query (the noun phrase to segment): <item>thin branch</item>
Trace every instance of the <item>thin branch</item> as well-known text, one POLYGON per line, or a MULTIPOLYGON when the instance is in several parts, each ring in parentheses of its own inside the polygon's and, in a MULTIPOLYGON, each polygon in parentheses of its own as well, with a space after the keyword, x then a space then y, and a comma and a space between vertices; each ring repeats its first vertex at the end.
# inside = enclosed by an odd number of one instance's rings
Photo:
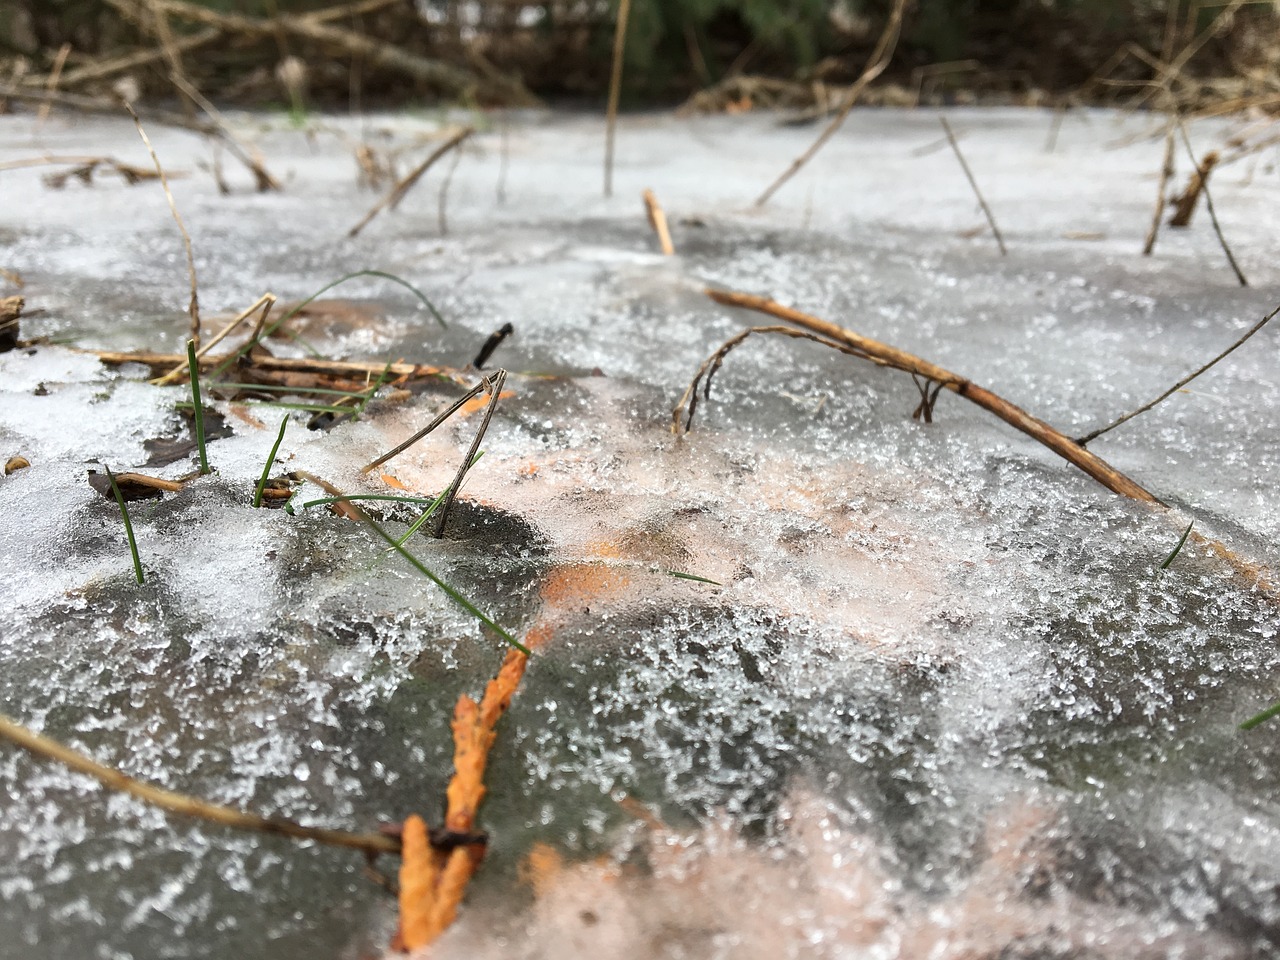
POLYGON ((1167 186, 1174 173, 1174 137, 1176 125, 1175 117, 1171 115, 1168 121, 1165 137, 1163 159, 1152 221, 1146 236, 1142 253, 1145 257, 1152 255, 1167 204, 1167 186))
POLYGON ((625 50, 625 43, 630 11, 630 0, 620 0, 615 31, 606 118, 606 137, 604 167, 604 197, 612 197, 612 183, 615 133, 625 50))
MULTIPOLYGON (((66 60, 72 48, 70 43, 63 43, 56 56, 50 73, 45 84, 46 91, 51 95, 57 90, 66 60)), ((37 116, 37 126, 42 126, 46 121, 52 106, 52 101, 47 99, 40 106, 37 116)))
MULTIPOLYGON (((1205 198, 1206 209, 1210 217, 1215 233, 1240 286, 1245 287, 1248 283, 1237 262, 1225 238, 1216 214, 1208 184, 1208 169, 1201 174, 1200 183, 1200 188, 1205 198)), ((1194 153, 1185 126, 1179 117, 1177 125, 1187 152, 1192 162, 1193 168, 1197 166, 1194 153)))
POLYGON ((23 727, 4 715, 0 715, 0 735, 38 757, 54 760, 97 780, 109 789, 128 794, 171 813, 193 817, 239 829, 272 834, 361 850, 374 854, 399 852, 400 844, 396 838, 380 834, 360 834, 337 830, 308 827, 283 818, 267 818, 249 814, 145 783, 127 776, 118 770, 104 765, 63 744, 23 727))
POLYGON ((384 198, 374 205, 362 219, 348 231, 348 238, 356 237, 369 222, 385 209, 395 209, 417 182, 439 159, 458 146, 475 132, 474 127, 467 126, 458 131, 432 153, 416 168, 399 181, 384 198))
POLYGON ((866 354, 875 361, 934 381, 983 408, 1043 445, 1114 492, 1147 503, 1162 504, 1156 496, 1106 462, 1051 426, 990 391, 937 365, 892 346, 871 339, 839 326, 790 308, 764 297, 740 293, 707 289, 707 296, 724 305, 753 309, 793 324, 841 345, 866 354))
POLYGON ((173 217, 182 235, 189 273, 190 287, 190 296, 188 310, 190 321, 190 339, 199 349, 201 323, 200 319, 197 288, 197 278, 190 236, 184 224, 171 191, 163 168, 137 114, 129 103, 122 101, 124 107, 132 118, 140 135, 150 154, 158 174, 173 217))
POLYGON ((987 203, 961 150, 950 125, 941 114, 938 118, 945 132, 948 141, 959 162, 966 177, 992 229, 1002 255, 1007 255, 1007 249, 993 214, 987 203))
POLYGON ((771 196, 802 168, 840 128, 865 88, 885 70, 889 63, 899 38, 906 0, 895 0, 888 22, 871 57, 859 78, 849 89, 838 113, 811 146, 791 163, 790 167, 773 182, 755 201, 755 206, 763 206, 771 196))
POLYGON ((485 390, 488 380, 484 378, 437 415, 429 424, 383 455, 363 467, 361 473, 366 474, 403 452, 430 434, 455 413, 471 399, 485 390))
POLYGON ((1231 354, 1259 331, 1280 312, 1280 306, 1277 306, 1234 342, 1231 346, 1162 393, 1158 397, 1101 428, 1079 438, 1075 442, 1083 446, 1131 419, 1149 410, 1182 388, 1231 354))
POLYGON ((433 536, 437 538, 442 537, 452 504, 460 489, 467 472, 475 461, 479 446, 496 410, 507 375, 507 370, 499 368, 492 377, 485 378, 483 385, 487 388, 490 398, 479 427, 451 485, 447 490, 441 507, 434 523, 433 536))

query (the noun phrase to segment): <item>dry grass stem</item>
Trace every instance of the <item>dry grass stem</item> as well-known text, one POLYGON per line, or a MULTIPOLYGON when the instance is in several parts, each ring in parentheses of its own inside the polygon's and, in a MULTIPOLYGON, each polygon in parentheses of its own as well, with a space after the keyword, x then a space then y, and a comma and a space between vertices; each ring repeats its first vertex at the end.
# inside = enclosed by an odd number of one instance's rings
MULTIPOLYGON (((1210 152, 1201 166, 1198 182, 1199 191, 1204 193, 1206 209, 1211 221, 1215 234, 1234 273, 1240 286, 1245 287, 1248 283, 1226 239, 1217 216, 1208 184, 1209 172, 1213 164, 1208 159, 1213 156, 1215 163, 1217 154, 1210 152)), ((1194 152, 1184 124, 1179 119, 1178 129, 1191 162, 1195 164, 1194 152)))
POLYGON ((109 789, 128 794, 171 813, 192 817, 238 829, 260 832, 365 851, 371 854, 399 852, 400 844, 395 838, 379 834, 359 834, 336 830, 308 827, 286 819, 261 817, 211 803, 136 780, 65 745, 21 726, 6 716, 0 715, 0 735, 38 757, 54 760, 97 780, 109 789))
POLYGON ((612 56, 612 63, 606 115, 606 131, 603 192, 606 198, 611 197, 614 160, 616 124, 620 95, 626 39, 630 10, 630 0, 619 0, 612 56))
POLYGON ((1139 415, 1149 410, 1173 394, 1210 369, 1241 346, 1271 321, 1280 311, 1280 305, 1259 321, 1224 351, 1169 388, 1153 400, 1115 420, 1107 425, 1079 438, 1075 442, 1083 446, 1139 415))
POLYGON ((842 125, 859 97, 868 85, 881 74, 888 65, 899 38, 906 0, 895 0, 889 19, 873 53, 862 73, 848 91, 838 113, 810 147, 792 162, 790 166, 755 201, 755 206, 762 206, 815 155, 842 125))
POLYGON ((947 140, 959 162, 966 177, 990 225, 1002 255, 1007 255, 1007 249, 993 214, 983 195, 954 135, 951 127, 945 117, 939 116, 939 120, 945 132, 947 140))
POLYGON ((486 406, 482 420, 469 449, 461 463, 454 479, 447 490, 440 508, 433 522, 433 536, 437 538, 442 537, 450 510, 468 471, 475 461, 480 444, 487 430, 498 404, 507 375, 506 369, 498 369, 493 375, 482 380, 480 385, 488 392, 490 399, 486 406))
MULTIPOLYGON (((268 293, 263 295, 248 308, 236 316, 196 352, 197 360, 201 359, 256 312, 261 310, 258 328, 259 330, 276 299, 273 294, 268 293)), ((174 382, 188 372, 188 364, 184 362, 176 365, 165 374, 150 381, 156 385, 163 385, 174 382)))
POLYGON ((449 189, 454 175, 462 157, 461 149, 454 151, 452 159, 442 180, 437 199, 438 227, 441 236, 446 236, 448 232, 447 217, 447 202, 449 189))
POLYGON ((661 252, 667 256, 674 255, 675 251, 670 234, 667 218, 663 209, 652 190, 646 189, 642 194, 649 223, 658 239, 661 252))
POLYGON ((383 455, 363 467, 360 472, 367 474, 409 448, 430 434, 474 397, 485 390, 488 382, 486 378, 473 386, 465 393, 436 415, 429 424, 383 455))
POLYGON ((475 132, 474 127, 468 126, 457 131, 413 170, 398 182, 387 195, 371 208, 367 214, 354 226, 349 230, 347 236, 352 239, 359 234, 367 224, 385 209, 395 209, 407 194, 431 167, 450 151, 456 148, 475 132))
POLYGON ((183 76, 179 73, 172 73, 170 77, 171 82, 206 114, 219 132, 221 138, 232 152, 253 174, 258 192, 279 191, 283 188, 280 183, 267 169, 261 157, 253 146, 240 141, 218 109, 183 76))
MULTIPOLYGON (((57 90, 67 58, 72 48, 70 43, 63 43, 56 55, 51 71, 46 81, 45 86, 47 93, 51 95, 57 90)), ((41 126, 46 122, 52 107, 52 99, 46 99, 41 105, 37 114, 37 127, 41 126)))
POLYGON ((1165 134, 1163 158, 1158 186, 1156 202, 1151 223, 1145 238, 1142 253, 1145 257, 1152 255, 1166 208, 1168 185, 1174 174, 1174 157, 1176 120, 1170 116, 1165 134))
POLYGON ((198 300, 196 271, 190 237, 181 217, 169 186, 167 178, 157 155, 137 114, 128 102, 122 104, 132 118, 139 133, 151 156, 161 183, 173 217, 182 235, 188 268, 190 285, 190 296, 188 310, 190 321, 190 338, 199 349, 201 325, 198 300))

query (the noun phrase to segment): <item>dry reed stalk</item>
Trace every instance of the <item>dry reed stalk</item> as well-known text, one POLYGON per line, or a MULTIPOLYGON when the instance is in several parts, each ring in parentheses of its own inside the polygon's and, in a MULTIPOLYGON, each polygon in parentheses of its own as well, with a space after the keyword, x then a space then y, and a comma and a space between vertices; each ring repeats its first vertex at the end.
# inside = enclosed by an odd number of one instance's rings
MULTIPOLYGON (((1207 154, 1202 164, 1198 180, 1199 192, 1203 192, 1207 211, 1216 236, 1233 271, 1240 286, 1248 286, 1247 280, 1234 256, 1221 228, 1212 199, 1208 184, 1209 171, 1213 164, 1208 161, 1211 156, 1217 161, 1216 151, 1207 154)), ((1195 156, 1184 124, 1179 120, 1178 125, 1179 131, 1188 155, 1194 165, 1195 156)), ((1194 197, 1191 202, 1194 207, 1194 197)))
POLYGON ((796 174, 821 148, 831 138, 844 122, 859 97, 868 85, 882 73, 889 63, 899 38, 906 0, 894 0, 894 5, 884 31, 862 73, 848 91, 838 113, 810 147, 792 162, 788 169, 781 174, 755 201, 755 206, 763 206, 775 192, 796 174))
POLYGON ((674 255, 675 251, 670 234, 667 218, 663 209, 652 190, 646 189, 642 194, 649 223, 657 237, 661 251, 666 256, 674 255))
MULTIPOLYGON (((57 53, 50 73, 45 84, 46 92, 51 95, 56 91, 59 83, 66 60, 72 48, 70 43, 64 43, 57 53)), ((46 99, 41 105, 37 114, 37 127, 41 126, 46 122, 52 107, 52 100, 46 99)))
POLYGON ((145 783, 130 777, 116 769, 99 763, 70 747, 23 727, 7 717, 0 714, 0 735, 38 757, 57 761, 74 770, 92 777, 109 789, 128 794, 171 813, 192 817, 238 829, 271 834, 360 850, 373 854, 399 852, 400 844, 396 839, 382 834, 362 834, 305 826, 283 818, 268 818, 249 814, 145 783))
POLYGON ((196 272, 191 241, 171 192, 165 172, 140 120, 132 105, 122 101, 124 107, 132 118, 141 137, 151 156, 161 183, 173 217, 183 238, 190 283, 190 296, 188 310, 190 321, 190 339, 199 349, 201 325, 198 300, 196 272))
POLYGON ((1168 121, 1164 144, 1164 150, 1155 206, 1151 223, 1145 238, 1142 254, 1147 257, 1152 255, 1167 204, 1166 196, 1169 182, 1174 175, 1174 139, 1176 122, 1172 115, 1168 121))
POLYGON ((630 11, 630 0, 620 0, 616 23, 606 117, 606 136, 604 166, 604 197, 612 197, 612 183, 617 112, 619 104, 626 36, 630 11))
POLYGON ((502 389, 507 377, 507 371, 499 368, 493 376, 484 378, 482 384, 490 399, 485 408, 484 414, 467 453, 460 464, 454 480, 446 491, 443 501, 435 519, 432 533, 435 538, 442 538, 449 513, 467 473, 476 459, 480 444, 490 424, 493 414, 502 395, 502 389))
POLYGON ((978 186, 975 178, 961 150, 950 125, 944 116, 939 116, 939 120, 945 132, 948 141, 992 229, 1002 255, 1007 255, 1007 249, 993 214, 978 186))
POLYGON ((458 146, 475 132, 474 127, 467 126, 454 133, 449 139, 434 151, 417 167, 398 182, 387 195, 375 204, 361 220, 348 231, 347 238, 353 238, 359 234, 367 224, 385 209, 395 209, 407 194, 421 178, 439 159, 458 146))
POLYGON ((170 81, 206 114, 219 132, 221 138, 242 163, 254 174, 258 192, 279 191, 283 188, 279 181, 270 174, 257 150, 250 144, 241 142, 219 110, 183 76, 177 73, 170 73, 170 81))

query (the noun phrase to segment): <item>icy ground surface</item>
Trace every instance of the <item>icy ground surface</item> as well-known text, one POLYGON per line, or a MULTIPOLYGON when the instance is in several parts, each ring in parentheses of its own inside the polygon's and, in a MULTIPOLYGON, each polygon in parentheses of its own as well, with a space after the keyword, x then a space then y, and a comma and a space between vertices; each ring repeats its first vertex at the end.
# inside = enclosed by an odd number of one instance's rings
MULTIPOLYGON (((978 409, 946 393, 930 426, 910 419, 919 397, 910 379, 798 341, 755 337, 729 357, 690 437, 671 437, 669 412, 703 357, 758 317, 716 306, 700 292, 706 283, 764 294, 919 354, 988 386, 1073 435, 1145 401, 1241 335, 1280 295, 1280 184, 1269 157, 1216 172, 1213 199, 1252 286, 1237 287, 1203 214, 1141 258, 1161 152, 1150 118, 1072 113, 1048 153, 1049 113, 957 112, 950 117, 1010 245, 1002 259, 931 113, 859 112, 813 164, 761 212, 750 201, 815 134, 759 117, 627 119, 620 128, 614 199, 600 198, 601 123, 583 116, 488 117, 451 178, 445 235, 437 217, 441 167, 354 241, 345 235, 378 195, 357 188, 353 143, 410 148, 399 169, 430 151, 436 117, 317 120, 307 133, 268 117, 238 119, 287 189, 259 196, 230 156, 221 158, 232 195, 217 193, 208 146, 186 133, 151 129, 194 244, 205 314, 234 313, 268 290, 294 300, 360 267, 393 271, 423 289, 449 321, 442 330, 402 287, 363 277, 331 293, 363 308, 306 332, 327 356, 465 365, 488 333, 509 320, 516 330, 494 359, 514 372, 448 539, 413 538, 413 552, 515 633, 545 636, 498 738, 482 822, 493 842, 466 908, 437 957, 1244 957, 1280 955, 1280 727, 1236 728, 1280 693, 1276 605, 1200 547, 1159 570, 1186 523, 1273 569, 1280 561, 1280 387, 1271 328, 1209 375, 1091 447, 1174 506, 1170 517, 1118 498, 978 409), (658 257, 638 197, 649 186, 667 206, 679 256, 658 257)), ((316 507, 293 516, 247 505, 283 411, 216 403, 234 432, 209 447, 216 475, 131 510, 147 582, 135 584, 118 510, 85 482, 89 468, 142 469, 145 440, 180 435, 183 389, 148 386, 142 367, 109 368, 64 345, 0 355, 0 460, 22 454, 32 465, 0 480, 0 700, 6 713, 140 779, 261 813, 361 831, 417 810, 437 822, 452 758, 447 719, 459 692, 478 693, 502 657, 501 645, 359 526, 316 507)), ((0 958, 351 958, 380 951, 394 910, 356 855, 177 820, 0 745, 0 958)), ((25 337, 74 338, 74 347, 180 350, 187 283, 180 241, 156 183, 44 186, 39 168, 0 171, 0 265, 25 279, 25 337)), ((385 392, 358 421, 315 433, 294 413, 274 473, 304 469, 350 491, 389 492, 358 468, 422 425, 457 389, 447 384, 405 399, 385 392)), ((53 153, 150 162, 130 123, 55 116, 0 118, 0 163, 53 153)), ((379 470, 413 491, 438 492, 470 442, 473 414, 379 470)), ((1199 150, 1223 142, 1226 125, 1192 129, 1199 150)), ((414 514, 398 507, 382 514, 397 532, 414 514)), ((191 458, 149 473, 183 475, 191 458)))

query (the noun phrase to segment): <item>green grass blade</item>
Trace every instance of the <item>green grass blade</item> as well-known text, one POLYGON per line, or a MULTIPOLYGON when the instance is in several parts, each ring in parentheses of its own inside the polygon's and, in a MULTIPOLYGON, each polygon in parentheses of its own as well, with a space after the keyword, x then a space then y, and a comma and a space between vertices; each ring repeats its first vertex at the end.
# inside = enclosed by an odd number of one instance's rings
POLYGON ((281 422, 278 434, 268 456, 256 488, 252 506, 256 508, 261 507, 263 491, 267 482, 269 474, 279 448, 285 435, 288 419, 287 414, 281 422))
POLYGON ((121 512, 136 578, 138 584, 144 584, 144 575, 130 518, 123 496, 109 467, 103 464, 105 470, 110 482, 113 493, 121 512))
POLYGON ((1280 703, 1277 703, 1244 722, 1239 725, 1239 729, 1246 731, 1250 730, 1256 727, 1280 714, 1280 703))
POLYGON ((1168 569, 1183 547, 1194 525, 1194 521, 1192 521, 1183 533, 1177 544, 1173 550, 1160 565, 1160 569, 1164 570, 1168 569))
POLYGON ((531 655, 531 651, 485 614, 456 590, 440 578, 409 552, 379 525, 366 516, 365 521, 373 530, 415 568, 439 587, 457 604, 496 633, 510 645, 527 655, 531 655))
POLYGON ((193 400, 195 428, 201 475, 206 475, 211 472, 208 463, 205 439, 202 404, 197 361, 195 355, 195 348, 194 341, 187 340, 187 352, 191 389, 193 400))
POLYGON ((714 580, 689 573, 673 570, 665 570, 666 574, 673 577, 718 586, 724 586, 724 584, 714 580))

